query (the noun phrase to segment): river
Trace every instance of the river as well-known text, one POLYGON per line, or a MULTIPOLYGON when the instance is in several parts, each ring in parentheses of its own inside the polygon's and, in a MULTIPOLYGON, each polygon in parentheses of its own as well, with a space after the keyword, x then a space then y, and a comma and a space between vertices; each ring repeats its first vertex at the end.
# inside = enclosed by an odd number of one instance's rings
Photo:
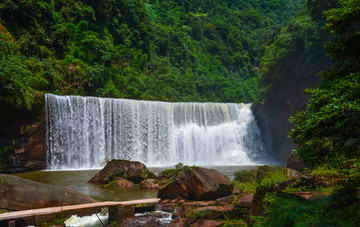
MULTIPOLYGON (((99 201, 124 201, 148 198, 153 198, 157 197, 157 190, 141 190, 136 187, 124 189, 113 189, 105 188, 101 185, 95 185, 86 183, 100 170, 75 170, 71 171, 38 171, 15 174, 14 175, 27 179, 39 182, 53 185, 63 187, 84 193, 85 194, 90 196, 99 201)), ((242 170, 248 170, 256 168, 256 166, 218 166, 208 167, 205 168, 213 168, 230 178, 234 178, 234 172, 242 170)), ((164 167, 158 168, 154 167, 150 167, 149 170, 155 174, 162 172, 163 170, 172 168, 174 167, 164 167)))

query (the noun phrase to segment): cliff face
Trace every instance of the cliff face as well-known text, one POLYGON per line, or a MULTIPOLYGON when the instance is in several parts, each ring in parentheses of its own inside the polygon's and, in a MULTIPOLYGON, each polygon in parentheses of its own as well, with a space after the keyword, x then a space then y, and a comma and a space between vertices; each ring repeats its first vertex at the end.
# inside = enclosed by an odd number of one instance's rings
POLYGON ((34 109, 30 111, 14 109, 6 103, 0 103, 1 108, 2 110, 0 116, 0 146, 1 150, 0 161, 0 172, 5 173, 12 173, 30 171, 46 169, 46 130, 44 109, 42 104, 37 105, 34 109))
POLYGON ((299 83, 297 89, 286 97, 279 97, 273 100, 269 100, 264 104, 257 103, 253 105, 253 111, 255 115, 268 151, 272 151, 274 156, 279 162, 286 163, 286 162, 292 151, 296 146, 291 138, 287 138, 289 133, 293 127, 293 124, 289 121, 291 116, 295 114, 295 113, 304 109, 308 101, 308 99, 304 91, 305 87, 302 83, 299 83))

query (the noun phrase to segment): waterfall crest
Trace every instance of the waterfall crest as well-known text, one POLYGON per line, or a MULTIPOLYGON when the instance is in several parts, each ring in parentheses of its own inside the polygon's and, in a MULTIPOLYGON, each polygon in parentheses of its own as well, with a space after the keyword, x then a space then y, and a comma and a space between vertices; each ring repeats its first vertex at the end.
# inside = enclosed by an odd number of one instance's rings
POLYGON ((189 165, 251 165, 265 157, 266 153, 260 132, 250 108, 252 104, 216 103, 175 103, 152 101, 141 101, 122 99, 101 98, 74 96, 61 96, 50 94, 45 95, 47 126, 47 164, 49 169, 66 169, 99 168, 101 163, 106 159, 123 159, 140 161, 149 166, 172 166, 180 162, 189 165))

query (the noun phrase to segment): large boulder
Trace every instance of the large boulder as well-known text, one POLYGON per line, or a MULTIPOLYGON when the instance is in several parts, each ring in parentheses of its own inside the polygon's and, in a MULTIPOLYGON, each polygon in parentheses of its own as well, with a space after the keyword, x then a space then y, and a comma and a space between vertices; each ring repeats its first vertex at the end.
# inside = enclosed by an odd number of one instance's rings
POLYGON ((214 200, 226 196, 231 195, 233 186, 230 180, 226 177, 217 171, 212 169, 208 169, 200 167, 188 167, 175 175, 164 185, 159 188, 158 193, 158 197, 164 199, 177 199, 200 200, 214 200))
POLYGON ((82 193, 72 190, 24 179, 12 175, 0 174, 0 197, 1 195, 0 207, 9 210, 22 210, 39 208, 68 205, 97 202, 92 198, 82 193))
POLYGON ((98 184, 105 184, 110 182, 117 177, 121 177, 133 182, 133 183, 137 184, 146 179, 156 178, 156 176, 148 170, 146 166, 142 162, 123 160, 112 160, 98 173, 87 183, 98 184))

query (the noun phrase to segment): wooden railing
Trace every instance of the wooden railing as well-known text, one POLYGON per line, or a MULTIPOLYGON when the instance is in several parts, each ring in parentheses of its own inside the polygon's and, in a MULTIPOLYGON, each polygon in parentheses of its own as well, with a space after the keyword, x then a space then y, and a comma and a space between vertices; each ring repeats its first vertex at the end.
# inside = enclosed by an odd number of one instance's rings
POLYGON ((151 199, 147 199, 129 201, 115 202, 101 202, 84 204, 53 207, 36 209, 19 211, 4 213, 0 214, 0 226, 21 226, 32 225, 36 226, 41 223, 58 218, 63 217, 68 217, 75 214, 82 215, 87 215, 100 212, 102 208, 109 207, 109 222, 117 221, 119 224, 124 217, 129 217, 134 216, 135 211, 134 208, 140 206, 152 206, 157 204, 161 200, 158 198, 151 199))

